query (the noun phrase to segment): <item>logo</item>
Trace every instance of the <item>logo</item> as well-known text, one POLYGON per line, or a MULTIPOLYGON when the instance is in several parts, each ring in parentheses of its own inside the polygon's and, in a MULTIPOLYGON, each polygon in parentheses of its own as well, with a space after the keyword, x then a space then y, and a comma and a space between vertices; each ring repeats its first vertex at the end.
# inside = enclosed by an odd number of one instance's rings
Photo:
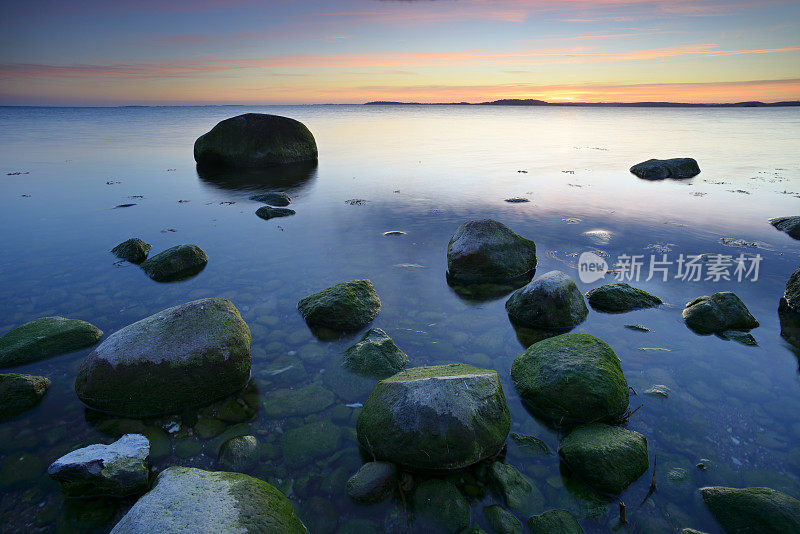
POLYGON ((603 278, 608 270, 608 264, 603 258, 592 252, 584 252, 579 256, 578 263, 578 269, 579 279, 584 283, 591 283, 603 278))

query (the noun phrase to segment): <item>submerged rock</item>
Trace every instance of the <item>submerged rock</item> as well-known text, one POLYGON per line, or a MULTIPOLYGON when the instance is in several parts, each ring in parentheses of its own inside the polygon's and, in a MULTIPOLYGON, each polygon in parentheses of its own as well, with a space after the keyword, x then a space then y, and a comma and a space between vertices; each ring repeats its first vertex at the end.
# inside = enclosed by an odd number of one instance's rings
POLYGON ((630 172, 641 178, 651 180, 658 180, 668 178, 690 178, 700 173, 699 167, 696 161, 692 158, 674 158, 664 160, 652 159, 636 164, 630 168, 630 172))
POLYGON ((283 192, 270 192, 262 194, 255 195, 248 197, 252 200, 265 203, 272 206, 283 207, 287 206, 291 203, 291 199, 287 193, 283 192))
POLYGON ((725 339, 737 342, 744 345, 753 346, 758 345, 755 339, 750 333, 744 332, 737 330, 727 330, 720 333, 719 336, 725 339))
POLYGON ((619 427, 598 423, 578 427, 563 438, 559 450, 559 454, 572 471, 585 482, 597 490, 614 494, 618 494, 647 471, 649 464, 646 438, 639 433, 619 427))
POLYGON ((743 533, 784 534, 790 532, 800 532, 800 500, 772 489, 763 487, 736 488, 717 486, 701 488, 700 492, 704 501, 714 516, 728 533, 743 533))
POLYGON ((631 286, 625 283, 614 283, 605 285, 592 289, 586 293, 586 297, 593 308, 603 311, 612 312, 624 312, 639 309, 656 307, 664 303, 661 299, 643 290, 631 286))
POLYGON ((628 384, 623 374, 620 362, 613 350, 604 341, 587 334, 575 334, 567 333, 540 341, 515 358, 511 370, 512 381, 520 395, 534 411, 557 422, 561 420, 587 422, 603 421, 616 422, 626 411, 629 399, 628 384))
POLYGON ((349 497, 355 502, 361 504, 381 502, 391 496, 398 484, 397 469, 394 464, 387 462, 374 462, 365 463, 347 482, 346 490, 349 497))
POLYGON ((344 355, 344 367, 354 372, 362 375, 380 379, 390 376, 400 371, 408 362, 408 356, 400 350, 389 336, 381 329, 375 328, 369 330, 359 342, 347 349, 344 355))
POLYGON ((256 212, 257 216, 265 220, 268 220, 274 218, 290 216, 296 214, 294 210, 287 208, 279 208, 268 206, 263 206, 258 208, 256 212))
POLYGON ((115 534, 151 534, 163 532, 197 532, 212 533, 235 532, 268 532, 278 534, 308 533, 307 529, 296 515, 291 503, 281 492, 266 482, 243 474, 226 472, 214 472, 193 468, 172 466, 160 473, 152 490, 138 500, 111 532, 115 534))
POLYGON ((141 266, 147 275, 152 279, 159 282, 167 282, 181 280, 196 275, 204 269, 208 260, 206 253, 196 245, 186 244, 172 247, 144 261, 141 266))
POLYGON ((499 493, 509 508, 518 514, 525 515, 539 511, 545 502, 541 493, 512 466, 501 462, 494 462, 491 467, 491 475, 499 493))
POLYGON ((490 530, 495 534, 523 534, 523 527, 519 520, 511 513, 499 505, 492 505, 484 508, 483 511, 485 517, 490 526, 490 530))
POLYGON ((530 517, 527 523, 527 527, 531 534, 583 534, 583 530, 575 518, 569 511, 561 509, 547 511, 541 514, 530 517))
POLYGON ((589 312, 583 297, 574 281, 567 275, 560 271, 550 271, 538 277, 512 294, 505 304, 506 310, 511 317, 526 325, 544 328, 570 328, 584 321, 589 312))
POLYGON ((643 393, 649 395, 654 396, 658 396, 666 398, 670 396, 669 395, 671 390, 668 386, 664 385, 656 384, 645 390, 643 393))
POLYGON ((280 389, 265 394, 265 399, 262 406, 264 414, 269 418, 280 418, 296 416, 304 416, 321 411, 333 404, 335 400, 334 393, 318 384, 314 383, 297 389, 280 389))
POLYGON ((213 166, 254 168, 311 161, 316 161, 318 157, 317 147, 313 136, 305 125, 293 119, 276 115, 248 113, 221 121, 213 129, 196 140, 194 146, 194 159, 200 165, 213 166))
POLYGON ((788 217, 779 217, 770 219, 769 223, 779 230, 780 230, 786 233, 791 237, 795 239, 800 239, 800 216, 790 216, 788 217))
POLYGON ((758 327, 759 323, 751 314, 743 302, 733 292, 721 292, 708 296, 701 296, 688 303, 683 311, 683 317, 688 327, 697 333, 706 334, 721 332, 728 330, 748 330, 758 327))
POLYGON ((225 470, 239 472, 246 471, 256 466, 259 460, 259 443, 255 436, 250 435, 234 437, 222 444, 219 452, 218 459, 219 466, 225 470))
POLYGON ((336 452, 341 436, 341 428, 326 420, 306 424, 286 431, 281 438, 281 448, 284 459, 288 467, 293 468, 301 467, 315 459, 329 456, 336 452))
POLYGON ((103 332, 96 327, 84 321, 55 316, 37 319, 8 331, 0 339, 0 367, 6 367, 30 363, 53 356, 76 351, 96 344, 103 332))
POLYGON ((167 309, 123 328, 110 336, 85 359, 76 378, 75 389, 82 402, 97 410, 136 417, 176 412, 221 398, 243 387, 250 377, 250 330, 232 303, 225 298, 209 298, 191 302, 167 309))
POLYGON ((437 479, 429 479, 418 486, 413 495, 413 502, 417 525, 421 532, 448 533, 457 533, 469 526, 470 520, 470 508, 468 503, 455 485, 448 481, 437 479))
POLYGON ((73 451, 63 456, 50 465, 47 472, 50 477, 58 483, 62 492, 69 497, 84 497, 111 496, 122 497, 146 491, 148 486, 150 443, 145 436, 138 434, 126 434, 110 445, 96 444, 73 451))
POLYGON ((525 451, 525 452, 534 456, 542 456, 551 455, 552 453, 550 449, 545 442, 533 436, 521 434, 512 431, 509 436, 517 445, 521 449, 525 451))
POLYGON ((457 283, 486 283, 491 282, 524 281, 530 279, 537 265, 535 242, 522 237, 500 222, 488 219, 467 221, 458 227, 448 243, 447 254, 448 280, 457 283))
POLYGON ((800 349, 800 312, 796 311, 789 306, 785 298, 781 298, 779 302, 778 314, 781 330, 780 335, 787 341, 800 349))
POLYGON ((379 460, 386 460, 409 468, 446 470, 463 468, 495 454, 499 451, 510 430, 510 416, 500 381, 496 372, 477 368, 466 364, 452 364, 407 369, 379 382, 371 393, 358 417, 357 430, 359 442, 379 460))
POLYGON ((325 327, 341 331, 356 330, 373 320, 379 313, 381 306, 380 300, 370 280, 363 279, 342 282, 300 300, 297 307, 303 317, 309 325, 325 327))
POLYGON ((152 246, 138 238, 131 238, 114 247, 111 251, 115 256, 131 263, 138 264, 142 263, 147 257, 148 253, 152 246))
POLYGON ((0 374, 0 420, 13 417, 37 405, 45 395, 50 385, 50 380, 46 377, 12 373, 7 374, 0 374))

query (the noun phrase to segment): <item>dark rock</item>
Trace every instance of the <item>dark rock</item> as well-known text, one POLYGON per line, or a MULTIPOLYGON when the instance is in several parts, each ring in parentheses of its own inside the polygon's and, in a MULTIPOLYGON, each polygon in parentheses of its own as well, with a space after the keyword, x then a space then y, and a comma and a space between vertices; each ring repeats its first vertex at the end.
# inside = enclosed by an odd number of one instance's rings
POLYGON ((288 467, 293 468, 302 467, 314 459, 326 457, 336 452, 341 436, 341 428, 326 420, 311 423, 286 431, 281 438, 281 447, 284 459, 288 467))
POLYGON ((584 321, 589 312, 583 297, 574 281, 567 275, 560 271, 550 271, 538 277, 512 294, 506 303, 506 310, 512 318, 526 325, 544 328, 570 328, 584 321))
POLYGON ((800 312, 800 268, 798 268, 789 278, 786 285, 785 298, 788 306, 795 311, 800 312))
POLYGON ((778 217, 769 220, 770 224, 776 228, 786 233, 794 239, 800 239, 800 216, 790 216, 788 217, 778 217))
POLYGON ((287 208, 277 208, 269 206, 262 206, 256 210, 256 215, 264 220, 268 220, 274 218, 284 217, 293 215, 296 213, 294 210, 287 208))
POLYGON ((523 527, 519 520, 511 513, 499 505, 492 505, 484 508, 483 512, 493 534, 523 534, 523 527))
POLYGON ((530 517, 527 524, 529 530, 531 534, 583 534, 583 530, 575 518, 569 511, 561 509, 547 511, 541 514, 530 517))
POLYGON ((637 164, 630 168, 630 172, 641 178, 651 180, 658 180, 668 178, 674 178, 679 179, 686 178, 690 178, 700 173, 699 167, 696 161, 692 158, 674 158, 663 160, 653 159, 637 164))
POLYGON ((704 501, 714 516, 728 533, 744 533, 785 534, 791 532, 800 532, 800 501, 793 497, 769 488, 759 487, 737 488, 717 486, 701 488, 700 492, 704 501))
POLYGON ((228 471, 241 472, 249 470, 253 468, 258 464, 260 451, 259 450, 259 443, 255 436, 248 435, 234 437, 227 441, 221 446, 218 458, 219 466, 224 470, 228 471))
POLYGON ((6 367, 30 363, 53 356, 76 351, 96 344, 102 335, 102 331, 87 322, 55 316, 40 318, 10 330, 0 338, 0 367, 6 367))
POLYGON ((248 197, 252 200, 265 203, 271 206, 284 207, 291 204, 291 198, 284 192, 270 192, 262 194, 255 195, 248 197))
POLYGON ((450 482, 438 479, 430 479, 420 484, 414 492, 413 501, 416 518, 421 532, 444 533, 457 533, 470 525, 470 508, 468 503, 455 485, 450 482))
POLYGON ((180 280, 196 275, 204 269, 208 260, 206 253, 196 245, 187 244, 172 247, 144 261, 141 266, 147 275, 152 279, 159 282, 167 282, 180 280))
POLYGON ((387 462, 367 462, 347 482, 346 490, 349 497, 355 502, 361 504, 381 502, 391 496, 398 484, 397 469, 394 464, 387 462))
POLYGON ((527 198, 523 197, 513 197, 511 198, 507 198, 506 197, 505 202, 512 203, 526 203, 531 201, 527 198))
POLYGON ((737 330, 726 330, 718 335, 724 339, 725 339, 737 342, 744 345, 753 346, 757 346, 757 343, 754 337, 750 333, 744 332, 737 330))
POLYGON ((280 418, 296 416, 304 416, 319 412, 332 405, 335 400, 334 394, 317 383, 295 389, 281 389, 273 391, 267 394, 262 406, 264 414, 269 418, 280 418))
POLYGON ((307 296, 298 302, 298 310, 309 325, 327 327, 335 330, 344 331, 357 330, 371 321, 378 315, 381 307, 380 300, 370 280, 354 280, 337 284, 314 294, 307 296))
POLYGON ((518 447, 527 453, 536 456, 545 456, 553 454, 545 442, 535 437, 514 432, 510 432, 509 436, 513 442, 515 442, 518 447))
POLYGON ((518 514, 525 515, 539 511, 544 503, 544 499, 540 491, 521 475, 513 466, 500 462, 494 462, 491 467, 491 475, 498 491, 509 508, 518 514))
POLYGON ((408 362, 408 356, 400 350, 389 336, 382 329, 374 328, 369 330, 359 342, 347 349, 344 355, 344 367, 358 374, 378 379, 386 378, 400 371, 408 362))
POLYGON ((759 322, 754 318, 741 300, 733 292, 719 292, 710 296, 701 296, 688 303, 683 311, 683 317, 688 327, 699 334, 707 334, 732 330, 749 330, 759 326, 759 322))
POLYGON ((612 312, 624 312, 639 309, 656 307, 664 303, 661 299, 643 290, 631 286, 625 283, 614 283, 605 285, 592 289, 586 293, 586 297, 593 308, 603 311, 612 312))
POLYGON ((135 264, 139 264, 146 260, 148 253, 152 246, 138 238, 131 238, 114 247, 111 251, 115 256, 119 258, 135 264))
POLYGON ((50 385, 50 380, 46 377, 12 373, 7 374, 0 374, 0 420, 13 417, 37 405, 45 395, 50 385))
POLYGON ((800 313, 789 306, 785 298, 780 298, 778 312, 781 331, 780 333, 783 338, 796 347, 800 348, 800 313))

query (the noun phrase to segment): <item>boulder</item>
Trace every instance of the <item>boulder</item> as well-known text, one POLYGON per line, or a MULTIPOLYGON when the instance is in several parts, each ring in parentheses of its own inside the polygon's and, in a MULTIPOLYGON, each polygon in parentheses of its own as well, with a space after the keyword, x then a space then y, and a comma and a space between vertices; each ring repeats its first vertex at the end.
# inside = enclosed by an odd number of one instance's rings
POLYGON ((221 121, 213 129, 196 140, 194 146, 194 157, 199 166, 256 168, 312 161, 316 161, 318 157, 317 147, 313 136, 305 125, 293 119, 276 115, 248 113, 221 121))
POLYGON ((346 491, 349 497, 356 503, 363 504, 380 502, 390 497, 398 486, 397 467, 393 463, 373 461, 364 464, 347 482, 346 491))
POLYGON ((379 314, 381 303, 371 281, 362 279, 342 282, 306 297, 300 300, 297 307, 299 311, 308 324, 312 326, 325 327, 340 331, 356 330, 370 322, 379 314))
POLYGON ((560 271, 550 271, 538 277, 512 294, 505 304, 507 313, 514 319, 529 326, 552 329, 570 328, 584 321, 588 314, 588 310, 583 296, 572 279, 566 274, 560 271))
POLYGON ((269 192, 262 194, 255 195, 248 197, 252 200, 265 203, 271 206, 284 207, 291 204, 291 199, 287 193, 283 192, 269 192))
POLYGON ((556 509, 547 511, 541 514, 530 517, 527 523, 528 529, 531 534, 583 534, 583 530, 575 518, 569 511, 561 509, 556 509))
POLYGON ((788 306, 795 311, 800 312, 800 268, 798 268, 789 278, 786 285, 785 298, 788 306))
POLYGON ((289 216, 296 214, 294 210, 287 208, 276 207, 268 206, 262 206, 256 210, 256 215, 264 220, 268 220, 274 218, 284 217, 289 216))
POLYGON ((647 471, 649 464, 646 438, 637 432, 600 423, 595 423, 578 427, 563 438, 559 448, 559 454, 571 470, 582 480, 595 489, 607 493, 618 494, 647 471))
POLYGON ((169 308, 126 327, 111 335, 84 360, 76 378, 75 388, 79 398, 87 405, 97 410, 135 417, 178 412, 186 408, 208 403, 242 388, 249 379, 251 362, 249 329, 232 303, 225 298, 207 298, 169 308))
POLYGON ((701 296, 687 303, 682 315, 688 327, 699 334, 707 334, 723 332, 727 330, 748 330, 758 327, 759 323, 751 314, 743 302, 733 292, 719 292, 709 296, 701 296))
POLYGON ((408 362, 408 356, 400 350, 389 336, 382 329, 374 328, 368 331, 359 342, 347 349, 344 355, 344 367, 358 374, 379 379, 385 378, 399 372, 408 362))
POLYGON ((187 244, 172 247, 144 261, 140 266, 151 279, 160 282, 167 282, 181 280, 196 275, 204 269, 208 260, 206 253, 196 245, 187 244))
POLYGON ((544 503, 544 498, 539 490, 533 485, 511 465, 497 461, 492 464, 490 471, 492 478, 499 493, 509 509, 523 516, 540 511, 544 503))
POLYGON ((59 484, 61 491, 68 497, 88 497, 109 496, 122 497, 146 491, 148 487, 150 444, 148 439, 140 434, 126 434, 110 445, 96 444, 72 451, 56 460, 47 470, 48 475, 59 484))
POLYGON ((600 286, 591 290, 586 293, 586 297, 592 307, 598 310, 608 312, 624 312, 639 309, 656 307, 664 303, 661 299, 643 290, 631 286, 625 283, 615 283, 600 286))
POLYGON ((40 318, 10 330, 0 338, 0 368, 26 364, 53 356, 76 351, 96 344, 103 332, 96 327, 84 321, 55 316, 40 318))
POLYGON ((448 243, 447 256, 448 280, 454 283, 490 283, 525 281, 529 280, 535 270, 537 264, 535 243, 531 240, 522 237, 500 222, 488 219, 467 221, 458 227, 448 243))
POLYGON ((443 533, 458 533, 470 525, 470 508, 468 502, 452 482, 433 478, 422 482, 416 489, 413 496, 413 501, 415 516, 417 522, 415 526, 422 532, 443 533))
POLYGON ((299 534, 308 532, 296 514, 290 501, 278 490, 266 482, 240 473, 214 472, 193 468, 172 466, 160 473, 153 488, 139 500, 111 531, 115 534, 149 534, 165 532, 197 532, 222 534, 232 532, 266 532, 278 534, 299 534))
POLYGON ((50 380, 46 377, 12 373, 7 374, 0 374, 0 420, 13 417, 37 405, 45 395, 50 385, 50 380))
POLYGON ((791 532, 800 532, 800 500, 772 489, 763 487, 736 488, 718 486, 701 488, 700 490, 703 500, 727 533, 744 533, 783 534, 791 532))
POLYGON ((246 471, 255 467, 259 461, 259 443, 255 436, 250 435, 234 437, 223 443, 219 451, 218 460, 219 465, 223 470, 239 472, 246 471))
POLYGON ((138 238, 131 238, 114 247, 111 251, 115 256, 131 263, 138 264, 142 263, 147 257, 148 253, 152 246, 138 238))
POLYGON ((780 217, 769 219, 770 224, 776 228, 786 233, 791 237, 795 239, 800 239, 800 216, 790 216, 786 217, 780 217))
POLYGON ((379 460, 385 460, 413 469, 449 470, 462 468, 494 455, 501 449, 510 429, 510 415, 497 372, 462 364, 450 364, 438 366, 407 369, 379 382, 364 404, 357 421, 358 441, 379 460))
POLYGON ((781 329, 780 334, 785 340, 796 347, 800 348, 800 312, 793 309, 789 306, 785 298, 781 298, 779 302, 778 314, 781 329))
POLYGON ((617 422, 627 409, 629 397, 628 384, 623 374, 620 362, 611 347, 601 340, 588 334, 575 334, 567 333, 537 342, 514 359, 511 370, 512 380, 521 397, 534 412, 557 422, 565 421, 593 422, 598 421, 617 422))
POLYGON ((492 533, 497 534, 523 534, 523 527, 519 520, 510 512, 506 510, 500 505, 492 505, 484 508, 483 512, 492 533))
POLYGON ((659 180, 667 178, 675 178, 677 179, 690 178, 700 173, 699 167, 696 161, 692 158, 674 158, 664 160, 652 159, 636 164, 630 168, 630 172, 641 178, 649 180, 659 180))

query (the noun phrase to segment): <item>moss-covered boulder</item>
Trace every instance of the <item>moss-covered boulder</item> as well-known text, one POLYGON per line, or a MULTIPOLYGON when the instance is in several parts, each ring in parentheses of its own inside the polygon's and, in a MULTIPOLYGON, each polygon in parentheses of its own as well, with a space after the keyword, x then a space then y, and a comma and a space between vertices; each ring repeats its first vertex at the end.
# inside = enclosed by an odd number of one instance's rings
POLYGON ((160 282, 168 282, 180 280, 196 275, 204 269, 208 261, 208 256, 199 246, 188 244, 172 247, 144 261, 140 266, 151 279, 160 282))
POLYGON ((50 385, 50 380, 45 377, 14 373, 0 374, 0 420, 13 417, 37 405, 45 395, 50 385))
POLYGON ((53 356, 67 353, 92 346, 98 342, 103 332, 93 325, 84 321, 54 316, 40 318, 10 330, 0 338, 0 367, 6 367, 26 364, 53 356))
POLYGON ((728 534, 758 533, 769 534, 785 534, 791 532, 800 532, 800 500, 770 488, 760 487, 736 488, 718 486, 701 488, 700 491, 703 499, 711 512, 728 534))
POLYGON ((496 372, 462 364, 452 364, 407 369, 379 382, 365 402, 357 422, 358 441, 379 460, 387 460, 408 468, 446 470, 463 468, 496 454, 504 442, 510 429, 510 416, 500 381, 496 372))
POLYGON ((615 283, 600 286, 591 290, 586 293, 586 297, 592 307, 598 310, 608 312, 624 312, 639 309, 656 307, 664 303, 661 299, 641 289, 633 287, 625 283, 615 283))
POLYGON ((800 268, 798 268, 789 278, 786 285, 785 298, 789 307, 796 311, 800 312, 800 268))
POLYGON ((341 428, 328 420, 322 420, 297 427, 284 432, 281 438, 281 448, 284 460, 289 468, 296 468, 301 467, 316 459, 328 457, 336 452, 341 438, 342 432, 341 428))
POLYGON ((493 283, 529 280, 535 270, 537 264, 535 243, 531 240, 521 237, 504 224, 489 219, 467 221, 458 227, 448 243, 447 256, 448 280, 454 283, 470 284, 475 283, 493 283))
POLYGON ((562 441, 559 448, 559 454, 571 470, 582 480, 597 490, 613 494, 618 494, 647 471, 649 464, 646 438, 639 433, 619 427, 598 423, 578 427, 568 434, 562 441))
POLYGON ((512 380, 521 397, 533 411, 557 422, 592 422, 599 421, 616 422, 626 411, 629 399, 629 389, 618 358, 609 345, 592 335, 567 333, 537 342, 514 359, 511 370, 512 380))
POLYGON ((780 334, 784 339, 796 347, 800 347, 800 311, 795 310, 789 306, 786 298, 781 298, 779 302, 778 312, 780 325, 780 334))
POLYGON ((540 511, 544 504, 544 498, 539 490, 511 465, 497 461, 492 464, 490 470, 491 476, 496 490, 508 507, 516 513, 523 517, 540 511))
POLYGON ((699 167, 695 159, 691 158, 673 158, 664 160, 652 159, 636 164, 630 168, 630 172, 641 178, 649 180, 659 180, 667 178, 673 178, 677 179, 690 178, 700 173, 699 167))
POLYGON ((575 518, 569 511, 561 509, 556 509, 547 511, 541 514, 530 517, 527 523, 527 527, 531 534, 583 534, 584 531, 575 518))
POLYGON ((250 200, 262 202, 271 206, 284 207, 291 204, 291 198, 286 192, 269 192, 267 193, 249 196, 250 200))
POLYGON ((416 489, 413 496, 413 503, 416 521, 415 526, 420 532, 443 533, 457 533, 469 526, 470 522, 470 508, 468 502, 453 483, 439 479, 430 479, 421 483, 416 489))
POLYGON ((284 217, 293 215, 296 213, 294 210, 287 208, 267 206, 262 206, 256 210, 256 215, 260 218, 267 220, 274 218, 284 217))
POLYGON ((114 247, 111 251, 115 256, 119 258, 135 264, 139 264, 146 260, 148 252, 151 248, 151 245, 138 238, 131 238, 114 247))
POLYGON ((399 372, 408 362, 408 356, 397 347, 393 340, 381 329, 375 328, 369 330, 360 341, 349 348, 344 354, 343 365, 349 370, 361 375, 378 379, 385 378, 399 372))
POLYGON ((390 497, 397 487, 398 482, 397 469, 394 464, 387 462, 367 462, 347 481, 346 490, 349 497, 356 503, 363 504, 380 502, 390 497))
POLYGON ((318 384, 316 383, 294 389, 279 389, 264 394, 265 399, 262 405, 264 414, 270 418, 280 418, 296 416, 304 416, 321 411, 333 404, 335 400, 334 393, 318 384))
POLYGON ((220 449, 218 457, 218 463, 221 469, 228 471, 242 472, 252 469, 258 464, 260 451, 259 443, 256 437, 251 435, 233 437, 223 443, 220 449))
POLYGON ((150 444, 145 436, 138 434, 126 434, 115 442, 107 445, 95 444, 73 451, 61 457, 48 467, 47 474, 56 481, 64 494, 71 497, 125 496, 143 492, 148 488, 150 444))
POLYGON ((200 166, 255 168, 312 161, 316 161, 318 157, 317 147, 313 136, 306 126, 297 120, 281 116, 266 114, 248 113, 221 121, 213 129, 196 140, 194 146, 194 159, 200 166))
POLYGON ((688 327, 697 333, 704 334, 723 332, 727 330, 748 330, 758 327, 759 323, 751 314, 743 302, 733 292, 720 292, 709 296, 701 296, 687 303, 682 315, 688 327))
POLYGON ((770 224, 779 230, 786 233, 794 239, 800 239, 800 216, 789 216, 785 217, 780 217, 769 219, 770 224))
POLYGON ((166 413, 175 413, 192 406, 201 405, 223 397, 243 387, 249 379, 251 362, 249 328, 231 302, 223 298, 208 298, 169 308, 128 326, 111 335, 84 360, 76 378, 75 389, 79 397, 86 405, 101 411, 137 417, 166 413))
POLYGON ((512 294, 505 304, 507 313, 514 319, 529 326, 551 329, 570 328, 584 321, 588 314, 588 310, 583 296, 574 281, 566 273, 555 270, 546 273, 538 277, 512 294))
POLYGON ((250 533, 266 532, 278 534, 296 534, 308 532, 296 514, 290 501, 278 490, 266 482, 243 474, 226 472, 214 472, 184 467, 169 467, 157 476, 154 487, 138 501, 111 531, 115 534, 150 534, 162 532, 188 532, 221 533, 235 532, 250 533))
POLYGON ((312 326, 325 327, 340 331, 357 330, 371 321, 378 315, 381 307, 380 300, 371 281, 363 279, 342 282, 306 297, 300 300, 297 307, 299 311, 308 324, 312 326))
POLYGON ((519 520, 510 512, 506 510, 500 505, 492 505, 484 508, 483 512, 490 529, 493 534, 523 534, 523 527, 519 520))

